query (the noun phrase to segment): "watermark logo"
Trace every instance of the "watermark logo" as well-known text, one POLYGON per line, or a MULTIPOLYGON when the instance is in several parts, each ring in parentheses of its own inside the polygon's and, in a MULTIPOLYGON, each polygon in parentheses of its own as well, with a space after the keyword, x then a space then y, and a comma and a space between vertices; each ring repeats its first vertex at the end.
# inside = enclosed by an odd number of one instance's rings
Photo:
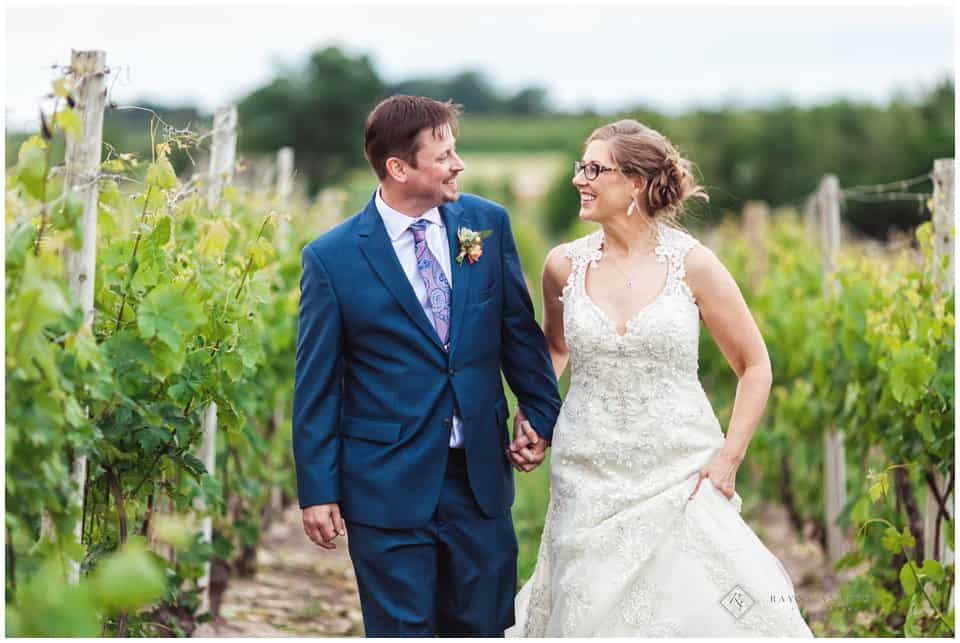
POLYGON ((787 604, 792 605, 798 605, 796 594, 791 595, 789 594, 770 594, 770 604, 773 605, 787 604))
POLYGON ((721 601, 721 605, 731 613, 737 619, 741 618, 756 602, 741 586, 735 585, 725 596, 721 601))

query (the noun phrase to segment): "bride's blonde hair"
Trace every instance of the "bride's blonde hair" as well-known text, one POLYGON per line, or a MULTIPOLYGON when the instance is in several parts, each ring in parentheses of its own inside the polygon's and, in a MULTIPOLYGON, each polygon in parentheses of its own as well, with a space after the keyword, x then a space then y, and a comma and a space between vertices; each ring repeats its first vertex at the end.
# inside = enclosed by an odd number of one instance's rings
POLYGON ((692 173, 693 163, 681 156, 671 142, 659 132, 632 119, 625 119, 599 127, 593 131, 586 141, 586 145, 595 140, 608 141, 614 161, 626 175, 646 177, 647 181, 646 189, 641 195, 645 201, 646 209, 653 219, 678 228, 679 215, 684 212, 683 205, 687 199, 696 198, 709 202, 709 195, 695 180, 692 173))

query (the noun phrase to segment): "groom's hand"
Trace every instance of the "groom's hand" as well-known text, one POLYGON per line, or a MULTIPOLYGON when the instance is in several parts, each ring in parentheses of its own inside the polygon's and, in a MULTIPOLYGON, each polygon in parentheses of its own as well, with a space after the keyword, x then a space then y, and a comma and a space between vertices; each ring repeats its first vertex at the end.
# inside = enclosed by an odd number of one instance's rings
POLYGON ((514 420, 514 439, 508 449, 508 456, 513 466, 519 471, 528 472, 533 470, 543 462, 549 443, 537 434, 521 409, 518 407, 514 420))
POLYGON ((337 502, 306 507, 302 511, 303 524, 306 535, 316 544, 327 549, 337 549, 334 540, 339 535, 346 535, 346 530, 337 502))

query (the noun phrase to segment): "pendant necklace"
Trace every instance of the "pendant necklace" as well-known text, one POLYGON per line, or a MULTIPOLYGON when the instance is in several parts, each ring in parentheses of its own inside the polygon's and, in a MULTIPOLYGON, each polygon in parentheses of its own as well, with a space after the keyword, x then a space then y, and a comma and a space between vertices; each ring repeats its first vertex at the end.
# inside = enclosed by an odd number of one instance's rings
POLYGON ((619 266, 616 262, 612 260, 612 256, 610 256, 611 262, 614 266, 624 277, 626 281, 626 286, 629 290, 633 285, 633 281, 619 266))
POLYGON ((625 285, 628 289, 632 289, 633 285, 633 279, 626 273, 621 269, 617 262, 613 258, 612 253, 607 255, 611 260, 612 265, 621 273, 626 281, 625 285))

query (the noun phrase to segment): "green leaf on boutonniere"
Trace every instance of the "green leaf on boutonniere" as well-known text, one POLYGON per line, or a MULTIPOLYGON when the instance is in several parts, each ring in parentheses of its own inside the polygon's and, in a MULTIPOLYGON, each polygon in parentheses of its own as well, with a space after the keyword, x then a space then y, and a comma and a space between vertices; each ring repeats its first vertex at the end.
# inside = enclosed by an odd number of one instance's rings
POLYGON ((469 263, 475 263, 479 260, 483 253, 482 244, 482 240, 492 235, 492 230, 475 231, 469 228, 460 227, 456 233, 460 242, 460 252, 456 258, 457 264, 462 264, 464 258, 468 259, 469 263))

